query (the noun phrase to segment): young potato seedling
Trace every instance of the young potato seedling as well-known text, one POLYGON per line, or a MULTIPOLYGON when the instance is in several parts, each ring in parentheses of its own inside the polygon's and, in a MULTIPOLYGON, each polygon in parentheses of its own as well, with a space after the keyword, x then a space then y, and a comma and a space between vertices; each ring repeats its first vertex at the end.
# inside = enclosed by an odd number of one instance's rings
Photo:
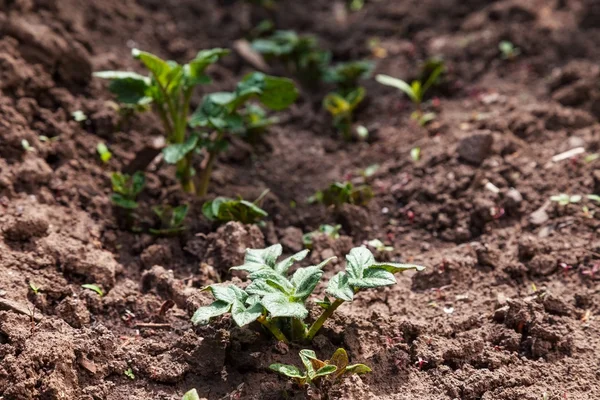
POLYGON ((375 196, 370 186, 365 184, 356 186, 350 182, 339 183, 341 182, 335 182, 326 189, 315 193, 315 194, 308 199, 311 204, 317 202, 329 206, 339 207, 343 204, 365 205, 375 196))
POLYGON ((264 196, 269 191, 265 191, 257 200, 251 202, 241 199, 234 199, 223 197, 218 197, 211 201, 207 201, 203 205, 202 211, 204 216, 211 221, 227 222, 232 221, 236 221, 245 224, 253 224, 258 223, 269 214, 258 206, 264 196))
POLYGON ((320 81, 330 61, 331 57, 330 53, 319 48, 317 40, 314 36, 306 35, 300 36, 295 31, 280 30, 273 33, 270 37, 257 39, 252 42, 252 46, 254 50, 268 58, 276 58, 282 61, 290 72, 295 75, 307 86, 311 87, 320 81))
POLYGON ((215 49, 200 51, 194 59, 183 65, 161 59, 153 54, 134 49, 132 53, 148 70, 151 75, 145 76, 132 72, 108 71, 95 73, 95 76, 111 80, 110 88, 116 95, 119 102, 142 108, 151 105, 161 120, 168 145, 163 151, 164 160, 168 163, 177 165, 177 177, 185 191, 202 196, 206 194, 214 162, 217 155, 227 144, 225 133, 240 131, 245 125, 238 109, 251 99, 256 98, 265 106, 274 110, 283 110, 296 100, 297 92, 293 82, 288 79, 272 77, 261 73, 250 73, 238 85, 234 93, 220 92, 206 96, 200 107, 190 116, 190 101, 195 88, 211 81, 205 71, 208 66, 216 62, 230 51, 223 49, 215 49), (206 167, 198 174, 199 183, 194 181, 195 171, 193 165, 193 156, 204 148, 207 153, 206 167), (188 124, 193 128, 205 128, 203 132, 188 132, 188 124))
POLYGON ((131 50, 133 57, 141 61, 149 72, 149 77, 132 72, 118 71, 106 71, 94 73, 96 77, 107 79, 111 81, 109 88, 117 97, 117 101, 134 107, 141 108, 151 106, 162 122, 165 135, 169 146, 164 149, 165 162, 177 164, 177 176, 186 192, 194 192, 192 157, 198 143, 198 137, 189 135, 187 131, 187 123, 191 98, 195 88, 201 84, 210 83, 210 79, 205 71, 208 66, 216 62, 230 51, 218 48, 209 50, 200 51, 193 60, 186 64, 181 65, 173 61, 166 61, 153 54, 136 49, 131 50))
POLYGON ((323 99, 323 106, 331 115, 333 119, 333 125, 341 134, 345 141, 352 141, 352 133, 351 129, 354 118, 353 116, 354 112, 358 106, 364 99, 366 92, 363 86, 349 92, 345 95, 335 92, 330 93, 323 99))
POLYGON ((335 84, 339 93, 345 94, 355 89, 360 85, 357 83, 361 80, 370 78, 375 65, 372 61, 361 60, 363 61, 355 61, 340 63, 330 67, 325 71, 323 79, 325 82, 335 84))
POLYGON ((157 235, 162 235, 167 236, 176 235, 182 232, 186 229, 183 223, 190 207, 186 204, 175 207, 172 207, 168 205, 164 205, 153 207, 153 211, 158 217, 160 221, 160 229, 150 229, 150 233, 157 235))
POLYGON ((334 383, 339 380, 342 376, 353 373, 360 374, 371 372, 371 368, 363 364, 355 364, 349 365, 349 361, 347 353, 344 348, 338 348, 329 360, 322 361, 317 358, 314 351, 306 349, 300 351, 299 354, 305 370, 301 371, 297 366, 276 363, 269 366, 270 369, 292 379, 298 386, 311 385, 320 385, 322 381, 327 381, 330 383, 334 383))
POLYGON ((38 295, 41 289, 32 281, 30 281, 29 284, 30 289, 31 289, 34 294, 34 295, 38 295))
MULTIPOLYGON (((271 110, 279 111, 288 107, 297 100, 298 92, 294 84, 290 79, 270 76, 257 72, 247 75, 237 86, 235 92, 218 92, 207 95, 194 113, 190 116, 189 123, 192 128, 202 128, 210 132, 202 136, 194 134, 190 137, 186 145, 190 148, 194 149, 198 146, 204 147, 208 153, 205 167, 201 172, 196 193, 201 196, 206 195, 213 166, 218 154, 227 147, 227 133, 239 134, 246 131, 243 112, 239 109, 254 98, 271 110)), ((165 154, 165 159, 172 156, 177 159, 179 153, 165 154)))
POLYGON ((381 252, 390 252, 394 250, 393 246, 388 246, 384 244, 381 240, 377 239, 372 239, 374 240, 368 240, 367 245, 375 249, 376 251, 381 252))
POLYGON ((365 88, 358 86, 359 80, 369 78, 374 67, 374 63, 367 61, 355 61, 353 62, 341 63, 327 69, 325 72, 323 81, 337 85, 336 91, 329 93, 325 98, 323 102, 323 107, 333 116, 333 125, 342 135, 345 141, 349 141, 352 139, 351 130, 354 112, 359 105, 364 100, 366 93, 365 88))
POLYGON ((277 261, 282 253, 282 246, 277 244, 264 249, 247 249, 244 264, 231 269, 247 272, 251 282, 244 290, 234 285, 211 285, 204 289, 210 291, 215 299, 214 303, 199 308, 192 317, 192 323, 204 325, 209 323, 210 319, 230 312, 233 320, 238 326, 244 326, 256 321, 262 324, 274 337, 283 342, 295 341, 302 342, 311 341, 334 311, 346 301, 352 301, 355 293, 361 290, 392 285, 396 283, 394 273, 410 270, 422 271, 425 267, 409 264, 385 263, 376 262, 371 252, 365 247, 358 247, 351 250, 347 257, 346 270, 335 275, 328 283, 326 293, 335 299, 332 303, 327 296, 319 305, 325 309, 320 317, 309 327, 305 321, 309 314, 306 304, 310 296, 317 286, 323 274, 323 267, 336 257, 325 260, 318 265, 298 268, 290 276, 289 271, 294 263, 302 261, 308 254, 308 250, 301 251, 281 261, 277 261))
POLYGON ((113 193, 111 197, 111 201, 116 206, 128 210, 136 209, 138 206, 136 199, 139 194, 143 189, 145 185, 145 177, 143 173, 138 171, 132 176, 118 172, 114 172, 111 176, 112 187, 113 193))
POLYGON ((422 73, 420 78, 409 83, 397 78, 382 74, 376 76, 376 81, 384 85, 393 87, 399 89, 407 95, 416 106, 416 110, 411 117, 419 122, 422 126, 436 117, 434 113, 423 113, 422 108, 422 103, 426 93, 438 80, 445 70, 445 66, 443 62, 439 60, 430 60, 424 64, 422 73))
POLYGON ((313 237, 323 234, 335 240, 340 237, 339 231, 341 230, 342 226, 338 225, 333 226, 333 225, 324 224, 319 226, 317 230, 304 234, 302 238, 304 246, 308 249, 312 248, 313 241, 313 237))

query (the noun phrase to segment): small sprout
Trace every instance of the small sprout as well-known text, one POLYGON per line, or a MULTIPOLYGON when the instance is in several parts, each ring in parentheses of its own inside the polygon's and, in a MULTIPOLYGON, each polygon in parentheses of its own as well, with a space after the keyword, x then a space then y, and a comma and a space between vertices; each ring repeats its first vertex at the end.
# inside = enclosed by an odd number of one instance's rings
POLYGON ((374 239, 367 242, 367 245, 375 249, 376 251, 381 252, 390 252, 394 250, 395 249, 391 246, 386 246, 383 242, 378 239, 374 239))
POLYGON ((330 113, 333 118, 333 125, 341 134, 344 140, 348 141, 352 140, 351 127, 352 127, 354 111, 363 100, 366 93, 365 88, 359 87, 345 95, 335 92, 330 93, 324 98, 323 107, 330 113))
POLYGON ((419 125, 419 126, 423 127, 434 120, 437 116, 438 115, 434 112, 421 113, 418 111, 416 111, 411 114, 411 118, 416 121, 419 125))
POLYGON ((100 142, 97 146, 97 151, 99 155, 102 162, 104 163, 108 163, 108 161, 112 158, 112 154, 104 143, 100 142))
POLYGON ((194 388, 187 392, 186 392, 182 398, 182 400, 200 400, 200 398, 198 394, 196 389, 194 388))
POLYGON ((218 197, 211 201, 205 202, 202 208, 203 215, 209 220, 222 222, 235 221, 245 224, 252 224, 257 223, 269 215, 268 213, 258 206, 260 202, 269 191, 267 188, 255 202, 251 202, 241 199, 234 199, 223 197, 218 197))
POLYGON ((91 290, 95 292, 101 297, 105 294, 104 293, 101 287, 95 284, 84 284, 83 283, 82 288, 91 290))
POLYGON ((135 376, 132 369, 130 368, 128 368, 128 369, 124 371, 124 375, 133 380, 135 379, 135 376))
POLYGON ((332 356, 330 360, 322 361, 317 358, 315 352, 307 349, 301 350, 299 354, 304 367, 304 372, 295 366, 275 363, 269 366, 270 369, 292 379, 298 386, 311 385, 319 385, 322 380, 327 380, 333 383, 340 379, 343 375, 352 373, 361 374, 371 372, 371 368, 363 364, 358 364, 348 365, 349 360, 346 351, 342 348, 338 348, 332 356))
POLYGON ((158 217, 160 221, 160 229, 150 229, 150 233, 157 235, 163 235, 167 236, 179 234, 186 229, 183 223, 187 215, 189 208, 188 204, 184 204, 176 207, 172 207, 168 205, 162 205, 153 207, 153 211, 158 217))
POLYGON ((51 142, 58 141, 60 137, 59 136, 49 137, 48 137, 44 135, 37 136, 41 142, 51 142))
POLYGON ((323 234, 326 235, 332 239, 337 240, 340 236, 339 232, 343 226, 339 225, 332 225, 324 224, 319 226, 317 230, 304 234, 302 238, 304 246, 309 249, 312 248, 313 241, 313 237, 323 234))
POLYGON ((594 218, 595 212, 596 211, 591 211, 587 206, 583 206, 582 208, 582 212, 584 217, 590 219, 594 218))
POLYGON ((437 83, 440 77, 445 70, 445 66, 442 60, 429 60, 424 66, 421 78, 413 81, 410 84, 400 79, 386 75, 380 74, 375 77, 376 81, 384 85, 394 87, 405 93, 415 105, 417 109, 416 114, 413 114, 413 118, 420 117, 423 115, 421 107, 425 94, 433 85, 437 83))
POLYGON ((37 286, 36 285, 33 281, 30 281, 29 284, 30 289, 31 289, 34 294, 34 295, 38 295, 41 289, 37 286))
POLYGON ((35 151, 35 148, 32 147, 26 139, 22 139, 21 144, 23 149, 26 151, 32 152, 35 151))
POLYGON ((317 192, 308 199, 309 203, 321 203, 327 206, 333 206, 338 207, 343 204, 366 205, 374 196, 373 191, 369 185, 363 185, 355 186, 350 182, 335 182, 328 187, 327 189, 317 192))
POLYGON ((411 157, 415 162, 420 160, 421 156, 421 148, 419 147, 415 147, 411 149, 410 154, 411 157))
POLYGON ((504 60, 514 60, 521 52, 521 50, 517 47, 515 47, 513 43, 509 41, 501 41, 498 46, 499 49, 504 60))
POLYGON ((559 195, 550 196, 550 201, 556 202, 560 205, 563 206, 567 205, 571 203, 577 203, 581 201, 583 196, 579 195, 570 195, 563 193, 559 195))
MULTIPOLYGON (((328 296, 335 298, 335 302, 323 301, 320 306, 326 306, 319 318, 309 328, 305 321, 309 314, 307 307, 308 299, 317 286, 324 273, 323 269, 334 257, 325 260, 317 265, 294 269, 292 275, 288 273, 294 263, 302 261, 308 254, 308 250, 301 251, 281 261, 277 261, 283 250, 279 243, 264 249, 247 249, 243 265, 230 269, 247 272, 251 283, 243 289, 233 285, 211 285, 204 289, 211 291, 215 299, 212 304, 198 308, 192 318, 192 323, 206 325, 213 318, 230 312, 233 320, 240 327, 257 321, 276 338, 280 341, 286 343, 290 341, 311 341, 334 311, 345 302, 352 301, 355 293, 365 289, 394 285, 396 281, 394 273, 410 270, 422 271, 424 267, 410 264, 384 263, 376 262, 372 253, 365 247, 355 247, 347 256, 346 270, 338 273, 330 279, 326 291, 328 296)), ((303 377, 300 372, 297 377, 303 377)))
POLYGON ((88 117, 87 116, 84 112, 80 110, 77 110, 73 112, 72 111, 71 115, 76 122, 81 122, 86 121, 88 117))
POLYGON ((145 175, 139 171, 132 176, 118 172, 114 172, 111 176, 112 187, 113 193, 111 197, 112 203, 118 207, 129 210, 132 210, 138 207, 136 199, 139 194, 143 189, 145 185, 145 175))

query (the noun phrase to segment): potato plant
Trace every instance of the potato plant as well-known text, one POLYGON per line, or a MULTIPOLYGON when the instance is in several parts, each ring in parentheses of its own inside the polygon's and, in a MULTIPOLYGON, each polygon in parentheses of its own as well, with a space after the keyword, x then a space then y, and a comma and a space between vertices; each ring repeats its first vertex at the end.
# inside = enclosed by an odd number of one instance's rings
POLYGON ((145 177, 143 173, 138 171, 132 175, 124 174, 115 171, 111 176, 111 180, 113 193, 111 197, 111 201, 116 206, 128 210, 136 209, 138 206, 136 199, 139 194, 143 189, 145 185, 145 177))
POLYGON ((317 265, 299 268, 290 274, 289 270, 295 263, 303 260, 310 251, 304 250, 281 261, 277 261, 282 253, 282 246, 277 244, 264 249, 247 249, 243 265, 231 269, 247 272, 251 283, 244 289, 231 285, 211 285, 204 289, 210 291, 216 300, 212 304, 198 308, 191 319, 194 324, 205 325, 213 318, 230 312, 234 322, 241 327, 257 321, 278 340, 286 343, 290 341, 301 342, 311 341, 334 311, 345 302, 351 302, 358 291, 392 285, 396 283, 394 273, 410 270, 422 271, 425 267, 409 264, 387 263, 377 263, 372 253, 365 247, 355 247, 346 257, 346 269, 332 277, 326 289, 327 296, 318 304, 325 309, 318 319, 308 326, 307 321, 308 314, 307 301, 319 283, 323 274, 323 267, 336 257, 329 258, 317 265))
POLYGON ((256 98, 271 109, 280 110, 285 108, 295 101, 297 93, 293 84, 289 79, 272 77, 259 73, 248 74, 238 85, 237 90, 233 93, 214 93, 206 97, 204 102, 190 118, 190 108, 192 96, 197 86, 212 82, 206 71, 207 67, 229 53, 229 50, 217 48, 201 51, 189 63, 181 65, 173 61, 166 61, 150 53, 134 49, 131 54, 142 63, 149 72, 148 76, 126 71, 108 71, 98 72, 93 75, 112 81, 108 87, 117 97, 118 101, 139 110, 151 107, 161 119, 168 146, 162 150, 165 162, 177 165, 177 176, 185 192, 196 193, 201 196, 206 194, 215 157, 226 144, 225 132, 229 129, 233 130, 243 126, 243 120, 237 110, 251 99, 256 98), (207 152, 206 167, 197 175, 193 163, 193 156, 203 149, 207 152), (203 132, 190 131, 187 126, 207 128, 203 132), (199 181, 195 182, 196 174, 199 181))
POLYGON ((241 199, 234 199, 223 197, 218 197, 213 200, 204 203, 202 210, 204 216, 211 221, 225 222, 234 221, 240 222, 244 224, 253 224, 259 222, 269 214, 258 206, 259 198, 255 202, 251 202, 241 199))
POLYGON ((153 207, 153 211, 160 221, 160 228, 150 229, 151 234, 169 236, 178 234, 184 231, 185 227, 183 224, 189 210, 187 203, 176 207, 168 205, 164 205, 153 207))
POLYGON ((309 35, 298 35, 296 32, 287 30, 280 30, 275 32, 269 37, 257 39, 252 42, 252 46, 254 50, 263 55, 268 59, 278 59, 284 63, 286 67, 290 72, 298 77, 302 83, 310 87, 318 83, 321 79, 325 70, 329 64, 331 57, 330 53, 319 48, 316 37, 309 35))
POLYGON ((326 82, 335 84, 338 88, 326 96, 323 102, 323 106, 331 115, 333 119, 333 124, 336 130, 340 132, 344 140, 349 141, 352 139, 351 129, 354 118, 354 112, 366 96, 366 92, 365 88, 358 85, 359 80, 369 78, 374 67, 373 63, 369 61, 355 61, 353 62, 341 63, 328 68, 325 72, 323 80, 326 82))
POLYGON ((334 226, 327 224, 321 224, 317 230, 307 233, 302 236, 303 245, 308 249, 311 249, 313 244, 313 237, 320 235, 325 235, 329 237, 334 240, 340 237, 339 233, 342 227, 340 224, 334 226))
POLYGON ((349 365, 349 359, 346 351, 342 348, 338 348, 329 360, 322 361, 317 358, 314 351, 306 349, 300 351, 299 354, 305 371, 300 370, 297 366, 276 363, 269 366, 270 369, 292 379, 298 386, 311 385, 318 385, 323 381, 327 381, 333 383, 340 379, 344 375, 353 373, 360 374, 371 372, 371 368, 363 364, 355 364, 349 365))

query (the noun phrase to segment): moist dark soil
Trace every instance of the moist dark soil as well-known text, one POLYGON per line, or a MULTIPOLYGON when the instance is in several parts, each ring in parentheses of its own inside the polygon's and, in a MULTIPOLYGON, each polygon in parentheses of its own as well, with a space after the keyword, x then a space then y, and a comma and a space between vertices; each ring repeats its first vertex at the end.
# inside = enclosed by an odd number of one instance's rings
MULTIPOLYGON (((346 348, 352 361, 371 365, 373 373, 349 377, 320 396, 332 399, 441 399, 490 400, 592 399, 600 397, 600 205, 584 197, 600 193, 600 161, 588 156, 600 151, 600 3, 594 0, 413 0, 399 1, 367 0, 363 10, 348 13, 342 1, 280 0, 273 11, 242 1, 190 0, 0 0, 0 397, 4 399, 178 399, 192 387, 207 399, 301 399, 310 395, 268 370, 270 362, 297 363, 298 346, 281 346, 254 325, 239 330, 227 316, 206 327, 193 327, 189 318, 197 306, 211 301, 201 288, 210 283, 241 278, 229 276, 228 268, 241 262, 244 249, 282 242, 287 254, 302 249, 301 235, 325 223, 343 225, 341 239, 317 238, 310 259, 315 263, 331 255, 343 256, 351 247, 376 238, 394 247, 393 252, 377 254, 380 258, 426 265, 426 272, 402 275, 397 286, 360 293, 355 303, 343 305, 310 346, 324 359, 338 347, 346 348), (117 112, 105 82, 91 78, 92 71, 111 69, 142 70, 130 56, 132 46, 184 62, 202 48, 231 47, 234 40, 250 37, 253 26, 268 17, 280 28, 315 34, 338 62, 369 57, 377 62, 376 72, 408 79, 415 78, 424 59, 441 55, 449 68, 444 81, 432 94, 438 118, 423 128, 410 119, 412 105, 396 91, 367 80, 368 100, 355 117, 371 131, 369 141, 344 143, 333 130, 320 102, 328 87, 303 91, 298 102, 255 147, 236 141, 218 160, 209 197, 241 195, 251 200, 270 188, 263 205, 270 215, 263 228, 232 223, 218 227, 201 216, 202 200, 181 193, 171 168, 155 162, 146 171, 148 184, 140 199, 140 214, 149 219, 154 204, 191 204, 184 234, 166 239, 123 229, 123 217, 110 205, 110 172, 124 169, 141 149, 162 133, 159 122, 149 113, 125 118, 117 112), (367 207, 349 206, 336 210, 305 202, 310 195, 334 181, 348 179, 362 183, 361 171, 374 163, 380 166, 367 180, 377 194, 367 207), (514 59, 503 59, 497 45, 506 39, 521 50, 514 59), (559 205, 549 197, 562 193, 585 195, 578 204, 559 205), (107 143, 114 156, 104 165, 95 151, 99 142, 107 143), (585 152, 559 162, 551 158, 575 147, 585 152), (80 287, 87 282, 101 285, 105 296, 80 287), (76 123, 70 114, 80 109, 88 120, 76 123), (411 160, 410 149, 421 148, 421 160, 411 160)), ((229 90, 252 67, 235 52, 210 70, 215 82, 204 91, 229 90)), ((340 262, 327 266, 326 278, 344 266, 340 262)))

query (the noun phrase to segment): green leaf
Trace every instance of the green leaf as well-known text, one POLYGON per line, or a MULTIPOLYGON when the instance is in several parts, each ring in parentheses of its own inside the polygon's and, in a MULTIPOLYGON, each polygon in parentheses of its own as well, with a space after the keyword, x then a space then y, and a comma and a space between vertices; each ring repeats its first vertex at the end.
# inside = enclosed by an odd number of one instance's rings
POLYGON ((173 208, 172 213, 171 221, 170 223, 171 227, 176 227, 181 226, 187 214, 189 209, 189 205, 187 204, 183 204, 173 208))
POLYGON ((128 78, 124 79, 120 79, 114 80, 110 83, 109 88, 110 91, 117 96, 117 100, 118 102, 130 105, 142 105, 149 104, 152 100, 149 89, 151 87, 143 80, 128 78))
POLYGON ((249 98, 250 96, 255 94, 263 105, 275 111, 282 110, 288 107, 295 102, 298 96, 298 92, 292 80, 285 78, 270 76, 259 72, 255 72, 247 75, 238 86, 237 91, 243 97, 249 98))
POLYGON ((254 203, 244 200, 238 200, 222 197, 218 197, 211 201, 205 202, 202 210, 205 217, 210 220, 223 222, 232 221, 237 221, 246 224, 256 223, 268 215, 269 214, 254 203))
POLYGON ((91 290, 95 292, 101 297, 105 294, 104 293, 101 287, 95 284, 84 284, 80 287, 91 290))
POLYGON ((200 398, 198 394, 196 389, 191 389, 191 390, 185 393, 182 399, 183 400, 200 400, 200 398))
POLYGON ((228 49, 214 48, 216 49, 203 50, 199 52, 195 58, 185 65, 183 70, 186 81, 186 86, 191 87, 200 84, 206 84, 211 82, 210 78, 205 73, 206 68, 210 65, 215 63, 222 57, 230 53, 228 49))
POLYGON ((230 311, 231 307, 231 304, 224 301, 217 300, 208 306, 199 307, 193 315, 191 320, 194 325, 204 325, 208 324, 211 318, 224 314, 230 311))
POLYGON ((236 299, 233 304, 231 309, 232 317, 238 326, 242 327, 253 322, 262 315, 263 309, 262 304, 254 304, 247 308, 243 303, 236 299))
POLYGON ((359 246, 361 247, 356 247, 350 250, 350 253, 346 256, 347 262, 346 269, 349 275, 349 278, 357 279, 361 279, 363 275, 364 270, 369 266, 375 264, 375 260, 372 252, 363 246, 359 246))
POLYGON ((347 366, 346 369, 347 372, 350 373, 362 374, 372 372, 372 369, 368 366, 364 364, 353 364, 347 366))
POLYGON ((338 369, 335 365, 326 365, 316 371, 314 375, 310 379, 314 379, 332 374, 333 373, 338 369))
POLYGON ((293 295, 293 299, 304 301, 313 291, 319 282, 323 274, 323 272, 321 268, 317 266, 310 266, 312 267, 300 268, 292 275, 291 282, 295 288, 293 295))
POLYGON ((346 272, 340 272, 331 278, 326 289, 326 293, 338 299, 346 301, 353 301, 354 291, 350 286, 348 276, 346 272))
POLYGON ((145 66, 164 87, 169 83, 167 78, 169 73, 172 69, 171 65, 157 56, 148 52, 142 51, 138 49, 132 49, 132 56, 137 59, 141 61, 145 66))
POLYGON ((252 273, 248 277, 252 280, 263 280, 269 285, 277 289, 281 293, 287 295, 291 295, 294 291, 294 287, 292 283, 284 276, 269 268, 265 268, 252 273))
POLYGON ((301 372, 297 367, 290 365, 276 363, 270 365, 269 368, 274 371, 291 378, 306 379, 306 375, 301 372))
POLYGON ((280 289, 270 284, 265 280, 259 279, 261 280, 255 280, 249 284, 246 288, 246 292, 252 295, 264 296, 268 294, 280 293, 281 291, 280 289))
POLYGON ((146 182, 144 173, 140 171, 136 171, 132 177, 131 180, 132 183, 130 192, 134 197, 138 195, 143 189, 145 185, 145 181, 146 182))
POLYGON ((186 155, 195 149, 198 143, 199 139, 199 135, 192 135, 183 143, 173 144, 168 146, 162 150, 164 159, 167 163, 171 164, 175 164, 179 161, 186 157, 186 155))
POLYGON ((299 355, 304 366, 307 371, 309 376, 314 374, 314 369, 312 361, 317 359, 316 354, 313 350, 307 349, 302 349, 304 350, 300 350, 299 355))
POLYGON ((247 249, 246 252, 243 265, 231 268, 233 270, 239 270, 246 271, 250 273, 266 268, 274 269, 277 258, 281 255, 283 250, 281 244, 276 244, 264 249, 247 249))
POLYGON ((310 250, 303 250, 291 256, 276 264, 275 271, 283 275, 285 275, 291 266, 296 262, 302 261, 308 254, 310 250))
POLYGON ((418 94, 414 91, 413 87, 406 82, 400 79, 394 78, 387 75, 380 74, 375 77, 376 81, 384 85, 389 86, 396 88, 400 90, 410 97, 412 101, 416 103, 420 101, 418 97, 418 94))
POLYGON ((115 205, 122 208, 127 209, 135 209, 138 207, 138 203, 134 200, 129 199, 125 198, 122 194, 118 193, 113 193, 111 196, 111 202, 115 205))
POLYGON ((229 304, 233 304, 237 299, 236 292, 232 288, 233 286, 214 285, 210 285, 202 290, 210 290, 216 300, 225 302, 229 304))
POLYGON ((111 80, 130 79, 139 80, 143 81, 146 85, 150 85, 151 80, 147 77, 134 72, 122 71, 102 71, 98 72, 94 72, 93 75, 95 77, 111 80))
POLYGON ((383 269, 393 274, 395 273, 402 272, 409 270, 423 271, 426 267, 412 264, 408 264, 394 263, 385 262, 383 263, 375 263, 369 266, 369 268, 383 269))
POLYGON ((350 277, 348 281, 350 285, 355 288, 374 288, 384 286, 392 285, 396 283, 396 280, 393 274, 383 269, 375 268, 369 268, 364 271, 362 278, 354 278, 350 277))
POLYGON ((269 294, 263 297, 261 303, 273 317, 288 317, 297 318, 303 321, 308 315, 308 311, 302 303, 299 303, 290 301, 288 297, 279 293, 274 294, 269 294))

